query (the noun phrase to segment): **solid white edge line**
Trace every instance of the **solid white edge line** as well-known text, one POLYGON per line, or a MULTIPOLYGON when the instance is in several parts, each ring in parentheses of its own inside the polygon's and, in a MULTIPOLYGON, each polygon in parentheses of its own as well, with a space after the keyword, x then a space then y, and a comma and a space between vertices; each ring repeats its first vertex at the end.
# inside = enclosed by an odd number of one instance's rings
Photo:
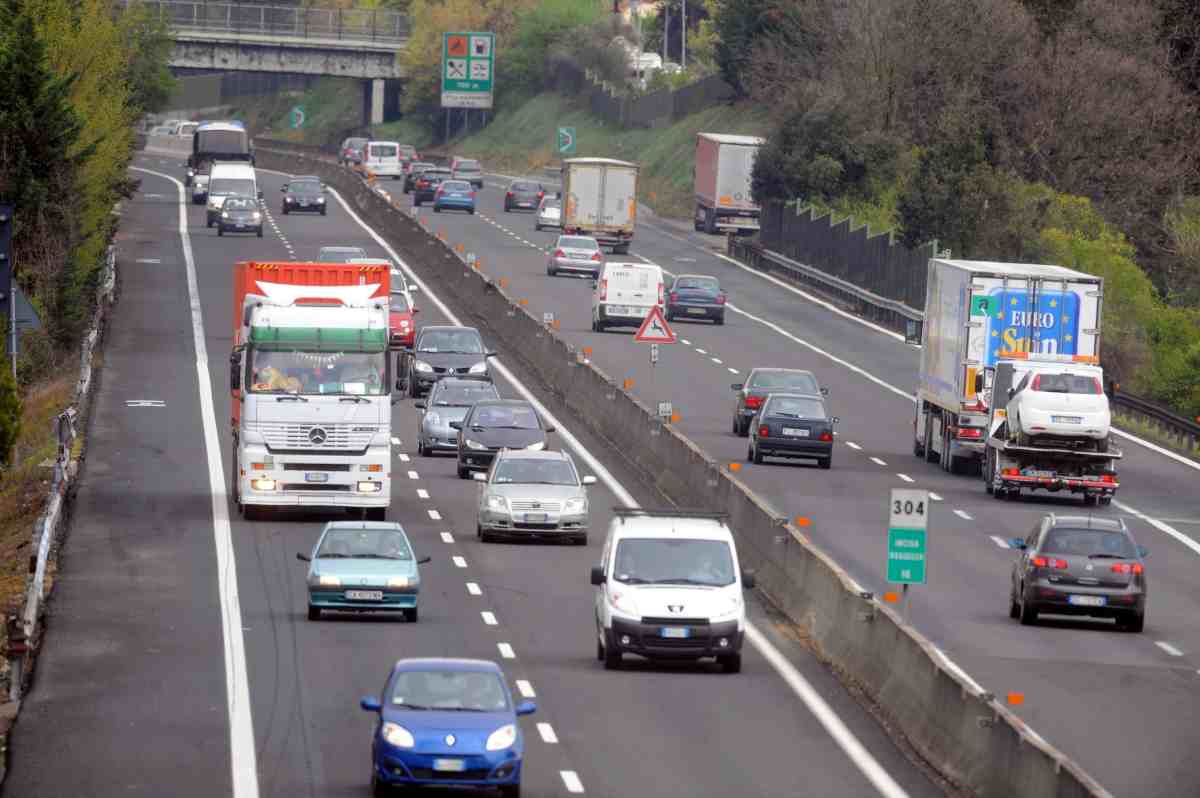
POLYGON ((581 794, 585 792, 583 785, 575 771, 567 770, 561 770, 560 776, 568 792, 572 794, 581 794))
POLYGON ((1183 657, 1183 652, 1168 642, 1164 641, 1155 641, 1155 645, 1171 656, 1179 657, 1183 657))
POLYGON ((1114 499, 1112 505, 1133 516, 1177 540, 1195 553, 1200 555, 1200 543, 1165 523, 1151 517, 1129 505, 1114 499))
POLYGON ((536 697, 536 693, 530 682, 528 680, 519 679, 514 682, 518 690, 524 698, 532 698, 536 697))
POLYGON ((550 723, 546 722, 538 722, 536 726, 543 741, 547 744, 557 744, 559 741, 550 723))
POLYGON ((201 304, 199 296, 195 262, 188 231, 187 210, 184 187, 180 181, 163 173, 132 166, 131 170, 145 173, 168 180, 177 187, 179 202, 179 231, 185 264, 198 380, 199 398, 210 485, 214 540, 217 564, 218 598, 220 602, 230 737, 230 756, 233 798, 256 798, 259 794, 255 741, 254 737, 235 558, 221 455, 222 450, 217 432, 211 382, 209 374, 201 304))

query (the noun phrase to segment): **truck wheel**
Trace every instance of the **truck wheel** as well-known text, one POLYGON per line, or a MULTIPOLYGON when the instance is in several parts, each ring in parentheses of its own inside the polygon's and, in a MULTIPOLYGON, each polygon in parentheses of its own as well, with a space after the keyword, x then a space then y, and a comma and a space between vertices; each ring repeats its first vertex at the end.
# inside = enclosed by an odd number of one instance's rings
POLYGON ((1098 497, 1093 494, 1085 494, 1083 497, 1083 506, 1096 506, 1098 497))
POLYGON ((1145 617, 1144 612, 1129 615, 1124 621, 1123 625, 1126 631, 1132 633, 1141 633, 1144 628, 1145 617))
POLYGON ((725 673, 730 674, 740 673, 742 662, 741 653, 733 653, 735 654, 722 655, 717 658, 717 662, 725 673))
POLYGON ((932 428, 931 417, 927 413, 926 417, 924 443, 923 448, 925 460, 930 463, 934 463, 938 462, 938 457, 932 446, 932 428))
POLYGON ((1111 504, 1112 500, 1112 496, 1101 496, 1099 499, 1099 504, 1102 506, 1107 506, 1111 504))
POLYGON ((706 234, 712 235, 717 233, 716 222, 716 215, 714 211, 710 209, 705 209, 704 230, 706 234))
POLYGON ((1100 439, 1096 441, 1095 450, 1100 453, 1106 453, 1109 448, 1109 438, 1107 437, 1100 439))
POLYGON ((703 212, 703 206, 697 206, 696 212, 694 213, 693 222, 695 231, 703 231, 703 225, 701 219, 701 215, 703 212))

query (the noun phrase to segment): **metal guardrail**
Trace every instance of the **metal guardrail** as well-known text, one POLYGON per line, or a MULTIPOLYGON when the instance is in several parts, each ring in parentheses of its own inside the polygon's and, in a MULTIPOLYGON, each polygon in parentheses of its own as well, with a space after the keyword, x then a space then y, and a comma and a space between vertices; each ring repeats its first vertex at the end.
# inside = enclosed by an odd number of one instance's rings
POLYGON ((34 525, 32 536, 32 549, 37 553, 31 564, 32 577, 28 586, 25 604, 20 615, 8 619, 8 656, 10 667, 9 701, 20 702, 27 671, 40 640, 40 622, 46 597, 46 574, 51 551, 61 531, 67 494, 75 478, 72 466, 72 451, 76 438, 76 423, 86 412, 91 396, 93 354, 100 338, 115 289, 115 249, 110 245, 97 293, 97 305, 88 334, 82 345, 79 378, 71 405, 55 418, 57 449, 47 509, 34 525))
POLYGON ((1194 454, 1200 454, 1200 424, 1147 399, 1113 388, 1109 393, 1111 403, 1127 414, 1157 427, 1159 431, 1169 436, 1178 447, 1194 454))
POLYGON ((409 34, 408 16, 398 12, 378 9, 322 8, 181 0, 119 0, 124 4, 138 3, 150 9, 174 31, 200 31, 216 33, 244 34, 306 39, 327 39, 402 44, 407 41, 409 34))

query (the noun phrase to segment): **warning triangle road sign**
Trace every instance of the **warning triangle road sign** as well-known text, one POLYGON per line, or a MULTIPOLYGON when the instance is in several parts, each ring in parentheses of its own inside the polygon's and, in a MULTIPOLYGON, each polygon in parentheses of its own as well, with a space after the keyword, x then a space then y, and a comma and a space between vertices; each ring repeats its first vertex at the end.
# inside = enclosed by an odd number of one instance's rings
POLYGON ((667 323, 660 306, 654 305, 640 327, 635 337, 635 342, 673 344, 677 341, 675 335, 667 323))

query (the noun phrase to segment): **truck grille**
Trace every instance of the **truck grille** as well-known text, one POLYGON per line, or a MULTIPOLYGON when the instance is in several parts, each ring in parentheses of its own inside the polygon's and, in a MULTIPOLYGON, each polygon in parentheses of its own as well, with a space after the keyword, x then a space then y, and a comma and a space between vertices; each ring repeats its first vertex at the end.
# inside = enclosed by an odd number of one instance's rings
POLYGON ((306 472, 333 471, 347 472, 351 470, 351 465, 348 463, 285 463, 282 470, 289 471, 302 471, 306 472))
POLYGON ((351 430, 355 425, 344 423, 312 424, 260 423, 258 427, 270 449, 331 451, 336 450, 346 450, 361 451, 367 448, 374 433, 370 431, 356 432, 351 430), (324 440, 320 444, 313 441, 312 432, 316 427, 324 431, 324 440))

